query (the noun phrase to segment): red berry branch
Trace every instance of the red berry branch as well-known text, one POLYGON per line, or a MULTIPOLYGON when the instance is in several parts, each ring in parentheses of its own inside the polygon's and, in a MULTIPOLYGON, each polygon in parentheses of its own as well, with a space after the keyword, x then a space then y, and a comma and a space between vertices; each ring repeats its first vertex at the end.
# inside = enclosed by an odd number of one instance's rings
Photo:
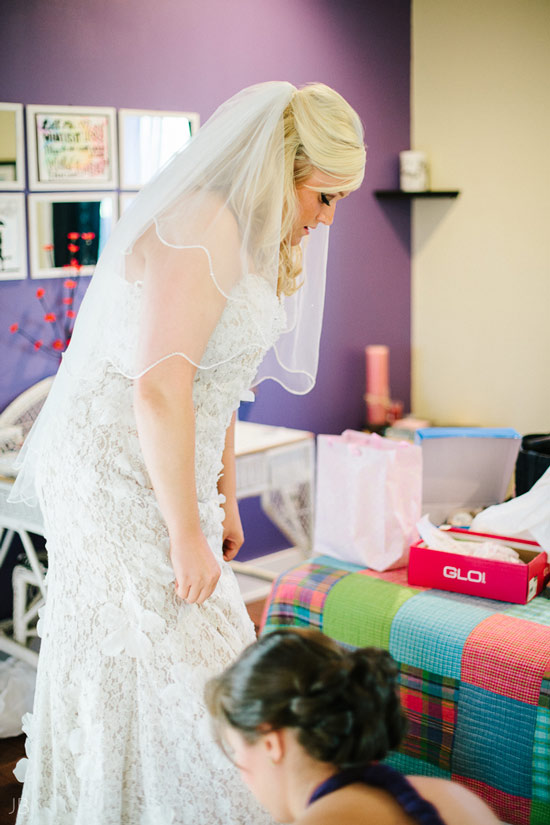
MULTIPOLYGON (((41 339, 37 339, 20 327, 18 323, 12 323, 9 328, 11 334, 19 334, 33 345, 34 351, 40 351, 58 360, 70 342, 74 326, 76 315, 74 308, 75 294, 80 281, 80 271, 83 265, 82 257, 88 258, 88 249, 95 238, 95 233, 91 232, 80 233, 76 232, 69 232, 67 236, 67 249, 71 256, 69 264, 65 264, 64 268, 74 273, 74 277, 67 277, 63 283, 64 289, 69 292, 63 296, 62 302, 65 312, 60 314, 52 310, 45 298, 46 292, 44 288, 38 288, 35 293, 44 311, 43 321, 49 325, 53 334, 50 342, 46 343, 41 339), (80 238, 84 243, 84 249, 76 243, 80 238)), ((53 257, 54 247, 51 243, 43 247, 50 255, 50 264, 54 265, 53 257)))

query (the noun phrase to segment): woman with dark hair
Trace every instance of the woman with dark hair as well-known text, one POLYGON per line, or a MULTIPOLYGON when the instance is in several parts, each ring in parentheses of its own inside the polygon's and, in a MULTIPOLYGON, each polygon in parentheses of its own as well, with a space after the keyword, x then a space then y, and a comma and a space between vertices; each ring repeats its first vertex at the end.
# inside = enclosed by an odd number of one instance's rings
POLYGON ((220 744, 241 772, 244 781, 277 821, 305 825, 372 823, 379 825, 405 825, 416 822, 426 825, 494 825, 499 821, 482 801, 461 785, 433 777, 406 777, 380 761, 399 744, 406 728, 396 689, 396 666, 388 652, 370 647, 347 652, 318 631, 286 628, 274 631, 247 648, 233 664, 207 685, 206 698, 220 744))

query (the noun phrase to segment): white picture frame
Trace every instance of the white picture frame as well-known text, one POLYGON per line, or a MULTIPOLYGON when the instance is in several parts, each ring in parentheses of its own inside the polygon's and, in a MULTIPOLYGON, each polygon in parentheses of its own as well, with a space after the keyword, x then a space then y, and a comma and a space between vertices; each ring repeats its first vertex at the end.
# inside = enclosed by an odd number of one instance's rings
POLYGON ((200 115, 196 112, 122 108, 118 110, 119 155, 120 167, 120 190, 138 191, 164 164, 173 154, 184 146, 187 140, 194 136, 200 127, 200 115))
POLYGON ((30 264, 31 278, 37 279, 57 277, 61 278, 70 277, 77 269, 70 269, 70 260, 79 260, 79 275, 92 275, 97 261, 116 222, 118 215, 117 193, 86 191, 77 193, 37 193, 28 195, 30 264), (69 252, 69 232, 78 234, 79 238, 71 242, 80 249, 75 252, 69 252), (86 204, 86 209, 69 208, 75 204, 86 204), (55 204, 67 204, 67 209, 55 209, 55 204))
POLYGON ((26 185, 24 139, 23 116, 23 104, 0 102, 0 191, 24 190, 26 185))
POLYGON ((29 188, 33 191, 72 190, 110 190, 118 188, 118 167, 116 125, 116 109, 111 107, 56 106, 32 104, 26 107, 29 188))
POLYGON ((27 241, 26 230, 25 197, 23 193, 8 193, 0 192, 0 281, 27 279, 27 241))

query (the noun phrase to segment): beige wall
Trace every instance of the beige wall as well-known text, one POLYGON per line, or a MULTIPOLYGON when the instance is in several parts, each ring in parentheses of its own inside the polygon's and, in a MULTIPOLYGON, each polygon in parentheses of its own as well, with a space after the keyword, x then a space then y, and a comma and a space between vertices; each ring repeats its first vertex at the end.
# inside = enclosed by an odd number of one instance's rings
POLYGON ((516 427, 521 433, 550 431, 550 1, 542 0, 413 0, 411 131, 412 148, 427 150, 431 168, 432 188, 460 188, 459 199, 413 202, 412 340, 412 411, 439 424, 466 424, 516 427))

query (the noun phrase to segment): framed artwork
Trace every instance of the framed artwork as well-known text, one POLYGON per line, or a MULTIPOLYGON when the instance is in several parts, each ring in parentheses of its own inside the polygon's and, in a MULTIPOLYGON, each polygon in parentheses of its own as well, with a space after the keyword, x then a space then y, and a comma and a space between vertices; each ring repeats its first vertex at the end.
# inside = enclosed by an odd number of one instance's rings
POLYGON ((86 193, 32 194, 28 196, 31 278, 67 277, 72 273, 91 275, 117 219, 117 197, 115 193, 86 193))
POLYGON ((0 280, 19 280, 27 277, 26 231, 25 201, 23 193, 0 193, 0 280))
POLYGON ((111 108, 65 106, 30 105, 26 107, 29 174, 29 186, 31 190, 76 189, 115 189, 118 185, 118 175, 116 129, 116 110, 111 108))
POLYGON ((199 129, 200 117, 198 113, 153 110, 119 109, 119 128, 120 189, 138 190, 153 177, 172 155, 183 147, 199 129))
POLYGON ((23 131, 23 104, 11 103, 0 103, 0 190, 24 190, 25 184, 24 144, 23 131))

